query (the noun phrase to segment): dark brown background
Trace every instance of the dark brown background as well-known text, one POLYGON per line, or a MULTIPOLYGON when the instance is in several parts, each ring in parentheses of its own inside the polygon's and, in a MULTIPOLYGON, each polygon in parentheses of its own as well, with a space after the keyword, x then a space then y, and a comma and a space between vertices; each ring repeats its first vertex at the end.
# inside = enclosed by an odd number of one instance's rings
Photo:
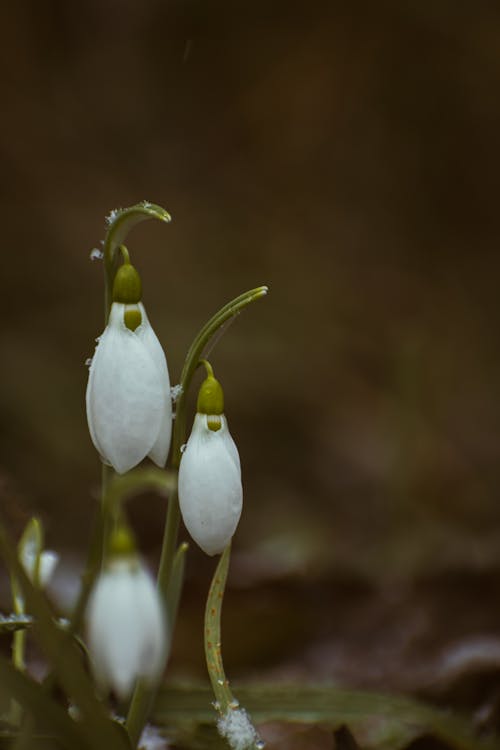
MULTIPOLYGON (((147 310, 166 351, 174 384, 192 336, 212 312, 245 289, 266 282, 272 294, 240 317, 214 351, 211 361, 225 386, 228 418, 242 455, 246 508, 235 540, 232 582, 226 605, 226 662, 231 674, 336 679, 343 683, 435 693, 444 684, 447 698, 471 707, 490 706, 499 685, 500 645, 500 383, 498 219, 500 91, 500 9, 488 2, 187 2, 89 0, 84 3, 31 1, 2 9, 0 56, 2 116, 0 121, 2 274, 0 402, 1 505, 15 534, 32 511, 44 517, 49 544, 60 549, 69 569, 71 548, 83 552, 95 503, 100 467, 87 433, 84 406, 87 358, 102 327, 102 267, 88 256, 104 235, 104 217, 111 209, 148 199, 164 206, 174 215, 171 226, 143 225, 130 235, 128 247, 143 276, 147 310)), ((210 571, 201 553, 193 549, 172 671, 202 675, 201 616, 210 571)), ((157 556, 164 508, 160 500, 134 503, 133 514, 144 551, 157 556)))

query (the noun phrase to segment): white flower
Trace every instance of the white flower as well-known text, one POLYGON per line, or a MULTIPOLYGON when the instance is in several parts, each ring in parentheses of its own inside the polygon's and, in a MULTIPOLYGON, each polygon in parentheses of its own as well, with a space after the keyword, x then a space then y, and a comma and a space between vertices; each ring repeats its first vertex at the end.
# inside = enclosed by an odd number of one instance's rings
POLYGON ((127 699, 139 677, 152 684, 160 679, 165 665, 167 642, 167 625, 162 601, 151 576, 136 557, 132 555, 112 558, 98 579, 90 598, 87 610, 88 641, 96 680, 103 689, 112 689, 120 699, 127 699))
POLYGON ((197 413, 194 422, 193 428, 181 460, 178 481, 178 490, 180 507, 184 523, 190 534, 200 547, 209 555, 221 553, 229 542, 235 531, 242 511, 242 490, 240 461, 236 446, 230 434, 225 415, 213 416, 197 413), (215 431, 208 426, 215 420, 219 420, 220 427, 215 431))
POLYGON ((88 425, 92 440, 105 463, 111 464, 118 473, 126 473, 148 455, 160 468, 165 465, 170 445, 172 422, 172 413, 169 376, 164 352, 150 324, 142 303, 131 305, 114 302, 111 308, 108 324, 99 340, 90 368, 86 397, 88 425), (141 316, 141 323, 134 331, 124 324, 125 311, 139 311, 141 316))
POLYGON ((56 552, 49 550, 45 550, 41 551, 38 566, 38 580, 35 581, 36 562, 37 554, 34 545, 26 544, 21 551, 20 556, 21 562, 25 570, 31 581, 40 586, 42 589, 46 587, 52 577, 55 568, 59 560, 59 556, 56 552))
POLYGON ((46 587, 52 577, 55 568, 59 560, 59 556, 56 552, 43 549, 44 540, 43 527, 39 519, 33 517, 27 524, 19 543, 18 548, 19 559, 27 574, 32 583, 42 589, 46 587))

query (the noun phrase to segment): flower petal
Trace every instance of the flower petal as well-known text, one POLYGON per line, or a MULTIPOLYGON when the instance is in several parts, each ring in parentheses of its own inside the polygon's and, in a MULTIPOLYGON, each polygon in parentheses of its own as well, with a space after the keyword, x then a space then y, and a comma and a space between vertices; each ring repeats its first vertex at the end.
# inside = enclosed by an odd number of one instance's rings
POLYGON ((140 655, 139 673, 147 682, 154 683, 161 677, 165 664, 167 637, 167 623, 164 609, 153 580, 145 569, 141 568, 136 572, 135 587, 135 608, 140 611, 144 627, 141 644, 140 655))
POLYGON ((164 467, 168 456, 171 441, 172 425, 172 406, 170 394, 170 382, 166 358, 162 347, 147 317, 146 312, 141 302, 139 305, 143 319, 143 323, 138 331, 138 334, 156 365, 165 393, 164 407, 162 412, 160 426, 157 438, 151 450, 148 455, 155 464, 162 468, 164 467))
POLYGON ((185 525, 192 537, 205 552, 210 555, 221 553, 235 532, 242 511, 242 494, 241 475, 236 447, 230 435, 225 418, 219 431, 214 432, 207 427, 207 415, 196 414, 193 428, 181 461, 179 472, 179 499, 181 511, 185 525))
POLYGON ((91 651, 93 668, 98 683, 105 689, 112 688, 119 698, 125 699, 129 696, 138 677, 143 676, 152 681, 158 679, 164 667, 166 651, 166 630, 162 604, 151 577, 138 561, 126 558, 113 561, 98 579, 90 598, 87 613, 89 646, 91 651))
POLYGON ((40 585, 43 589, 46 587, 52 577, 55 568, 59 561, 59 556, 55 551, 49 550, 45 550, 41 552, 39 567, 39 577, 40 585))
POLYGON ((89 429, 93 442, 103 459, 111 463, 118 473, 123 473, 132 468, 148 454, 158 437, 165 406, 166 393, 156 364, 140 336, 128 329, 123 322, 124 305, 115 302, 112 306, 108 325, 100 338, 90 369, 86 398, 89 429))

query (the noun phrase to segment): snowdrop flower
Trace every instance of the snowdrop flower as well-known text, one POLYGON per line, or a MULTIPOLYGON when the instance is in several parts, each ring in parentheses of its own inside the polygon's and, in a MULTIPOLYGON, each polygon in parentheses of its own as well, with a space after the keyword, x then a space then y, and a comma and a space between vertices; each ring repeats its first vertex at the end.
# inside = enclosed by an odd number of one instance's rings
POLYGON ((169 375, 164 352, 148 320, 141 298, 141 284, 139 275, 130 263, 125 262, 117 271, 113 289, 113 301, 107 326, 100 338, 91 362, 86 397, 87 418, 91 438, 103 460, 121 474, 131 469, 148 455, 160 468, 165 465, 170 445, 172 422, 169 375))
POLYGON ((26 527, 19 544, 19 558, 28 576, 34 585, 44 589, 51 579, 56 566, 59 560, 59 556, 55 551, 43 549, 43 530, 40 522, 37 518, 32 518, 26 527))
POLYGON ((110 542, 110 556, 92 591, 87 610, 87 621, 88 641, 94 674, 99 685, 105 691, 111 689, 121 700, 129 697, 137 679, 142 678, 148 683, 153 684, 160 680, 165 665, 167 648, 167 627, 163 604, 152 577, 136 555, 134 543, 128 530, 122 527, 113 532, 110 542))
POLYGON ((242 490, 240 461, 237 448, 230 434, 224 412, 224 401, 222 388, 213 375, 212 369, 208 362, 204 362, 208 375, 200 389, 194 424, 180 463, 178 482, 179 503, 184 523, 191 536, 208 555, 220 554, 230 541, 236 529, 242 511, 242 490))

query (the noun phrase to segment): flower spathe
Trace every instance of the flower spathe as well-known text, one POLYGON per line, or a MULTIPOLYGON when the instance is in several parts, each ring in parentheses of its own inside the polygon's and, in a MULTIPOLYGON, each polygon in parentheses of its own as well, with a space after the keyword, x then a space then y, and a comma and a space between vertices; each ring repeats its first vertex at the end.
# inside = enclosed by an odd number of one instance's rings
POLYGON ((242 511, 242 491, 240 462, 237 448, 230 434, 224 414, 213 416, 197 412, 192 430, 180 463, 178 482, 179 503, 184 523, 190 534, 203 551, 210 555, 222 553, 234 534, 242 511), (214 420, 219 425, 217 430, 212 429, 214 420))
POLYGON ((169 375, 164 352, 150 324, 142 303, 130 304, 114 302, 111 307, 108 323, 98 342, 90 367, 86 398, 88 426, 92 440, 105 463, 111 464, 120 475, 131 469, 148 455, 160 468, 165 465, 170 445, 172 422, 169 375), (125 324, 125 315, 131 311, 137 313, 141 323, 133 331, 125 324))
POLYGON ((103 690, 113 690, 120 699, 129 698, 137 678, 142 678, 148 683, 153 684, 160 680, 165 665, 167 646, 167 626, 163 605, 152 577, 135 555, 112 558, 99 577, 91 594, 87 611, 88 642, 94 674, 98 683, 103 690))

